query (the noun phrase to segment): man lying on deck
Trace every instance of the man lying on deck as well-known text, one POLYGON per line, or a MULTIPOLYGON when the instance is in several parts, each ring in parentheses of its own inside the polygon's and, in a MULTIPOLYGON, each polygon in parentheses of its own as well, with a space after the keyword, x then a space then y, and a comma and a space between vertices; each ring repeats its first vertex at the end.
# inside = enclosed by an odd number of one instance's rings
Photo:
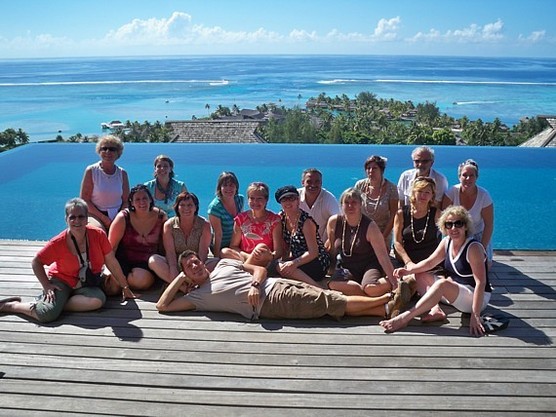
POLYGON ((395 293, 388 293, 378 297, 356 296, 347 296, 335 291, 326 290, 301 282, 278 278, 267 277, 267 269, 255 265, 245 264, 240 261, 231 259, 221 259, 211 274, 194 251, 185 251, 180 255, 179 264, 183 270, 165 290, 156 306, 160 312, 169 312, 194 310, 199 311, 215 311, 237 313, 251 320, 260 318, 275 319, 281 318, 286 319, 319 318, 328 315, 337 319, 343 316, 368 316, 389 317, 391 312, 396 312, 412 297, 408 286, 400 285, 395 293), (187 294, 175 297, 184 285, 188 287, 187 294))

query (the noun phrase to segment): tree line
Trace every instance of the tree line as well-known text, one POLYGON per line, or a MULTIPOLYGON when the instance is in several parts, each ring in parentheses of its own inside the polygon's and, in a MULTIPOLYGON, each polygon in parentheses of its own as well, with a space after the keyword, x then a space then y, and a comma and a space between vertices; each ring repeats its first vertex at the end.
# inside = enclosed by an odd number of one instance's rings
POLYGON ((316 98, 309 99, 304 110, 298 106, 291 108, 272 106, 281 117, 272 117, 262 126, 260 134, 267 142, 288 143, 357 144, 455 145, 460 144, 479 146, 517 146, 548 127, 548 121, 536 117, 524 119, 510 129, 497 118, 490 122, 484 122, 480 119, 472 121, 465 116, 457 119, 440 112, 435 103, 426 102, 415 105, 410 101, 404 101, 379 99, 371 92, 362 92, 352 99, 345 95, 332 98, 323 93, 316 98))
MULTIPOLYGON (((549 122, 538 117, 526 118, 510 128, 502 123, 498 118, 491 122, 484 122, 480 119, 472 121, 465 116, 456 119, 441 112, 435 103, 428 102, 415 104, 411 101, 400 101, 392 99, 380 99, 373 93, 367 91, 359 93, 353 100, 346 95, 330 97, 323 93, 307 101, 304 108, 297 105, 291 108, 273 103, 265 103, 257 106, 257 110, 266 117, 257 132, 265 141, 273 143, 354 144, 454 145, 459 144, 478 146, 517 146, 547 128, 549 122)), ((159 143, 170 142, 173 136, 170 128, 158 121, 152 123, 127 120, 124 127, 111 131, 127 142, 144 142, 159 143)), ((29 142, 29 136, 22 130, 7 129, 0 133, 0 150, 6 150, 29 142)), ((207 119, 235 118, 242 110, 236 105, 229 107, 218 105, 214 112, 208 114, 207 119)), ((54 141, 60 142, 83 142, 96 141, 97 137, 89 137, 78 133, 65 139, 59 134, 54 141)), ((205 107, 209 113, 210 108, 208 104, 205 107)))

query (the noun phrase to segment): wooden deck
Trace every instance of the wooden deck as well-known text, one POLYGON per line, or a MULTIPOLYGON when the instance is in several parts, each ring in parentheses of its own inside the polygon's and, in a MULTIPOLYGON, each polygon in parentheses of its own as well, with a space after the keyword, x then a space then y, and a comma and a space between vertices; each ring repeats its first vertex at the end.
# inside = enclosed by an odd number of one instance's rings
MULTIPOLYGON (((462 315, 451 310, 448 324, 421 326, 418 322, 396 334, 384 334, 374 318, 300 321, 252 323, 232 315, 191 313, 164 315, 157 313, 154 304, 161 289, 154 290, 123 306, 114 298, 99 312, 65 315, 54 324, 40 325, 18 316, 0 314, 0 416, 77 415, 180 416, 185 415, 268 416, 299 415, 307 416, 456 415, 554 415, 556 411, 556 350, 553 344, 556 328, 556 252, 497 252, 492 275, 495 291, 489 311, 502 313, 511 318, 510 327, 497 334, 478 339, 468 336, 468 327, 461 327, 462 315)), ((43 242, 0 241, 0 297, 19 295, 29 299, 40 291, 38 282, 32 273, 30 261, 43 242)))

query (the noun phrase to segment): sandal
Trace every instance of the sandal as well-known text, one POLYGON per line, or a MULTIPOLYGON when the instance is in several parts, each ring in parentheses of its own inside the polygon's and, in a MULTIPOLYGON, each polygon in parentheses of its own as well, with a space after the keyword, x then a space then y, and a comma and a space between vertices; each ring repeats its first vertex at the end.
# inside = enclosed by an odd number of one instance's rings
POLYGON ((507 328, 509 324, 509 319, 505 317, 497 315, 489 315, 487 314, 480 317, 486 334, 491 334, 500 330, 507 328))

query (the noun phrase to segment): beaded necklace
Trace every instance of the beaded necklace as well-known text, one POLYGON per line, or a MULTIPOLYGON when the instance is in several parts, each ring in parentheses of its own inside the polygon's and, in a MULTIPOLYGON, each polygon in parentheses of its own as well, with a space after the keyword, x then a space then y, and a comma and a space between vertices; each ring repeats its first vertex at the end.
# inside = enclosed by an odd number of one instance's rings
POLYGON ((351 232, 350 235, 351 242, 350 247, 349 254, 346 252, 345 247, 345 235, 347 219, 344 215, 343 223, 343 227, 341 245, 342 252, 343 256, 347 257, 351 257, 353 253, 353 250, 362 219, 362 216, 360 216, 356 229, 354 234, 350 225, 351 232))
MULTIPOLYGON (((368 216, 370 216, 374 215, 377 209, 381 199, 382 191, 384 183, 384 179, 382 179, 382 180, 379 187, 379 193, 377 198, 374 202, 374 205, 372 213, 368 210, 367 209, 368 216)), ((372 204, 373 200, 371 196, 373 191, 370 191, 371 186, 370 181, 368 178, 367 180, 365 196, 365 199, 371 202, 372 204)))
POLYGON ((413 241, 417 244, 421 243, 424 241, 426 234, 428 226, 430 211, 430 207, 427 211, 427 215, 425 225, 422 236, 420 240, 417 240, 416 237, 414 227, 414 221, 413 210, 411 210, 411 230, 413 241))

